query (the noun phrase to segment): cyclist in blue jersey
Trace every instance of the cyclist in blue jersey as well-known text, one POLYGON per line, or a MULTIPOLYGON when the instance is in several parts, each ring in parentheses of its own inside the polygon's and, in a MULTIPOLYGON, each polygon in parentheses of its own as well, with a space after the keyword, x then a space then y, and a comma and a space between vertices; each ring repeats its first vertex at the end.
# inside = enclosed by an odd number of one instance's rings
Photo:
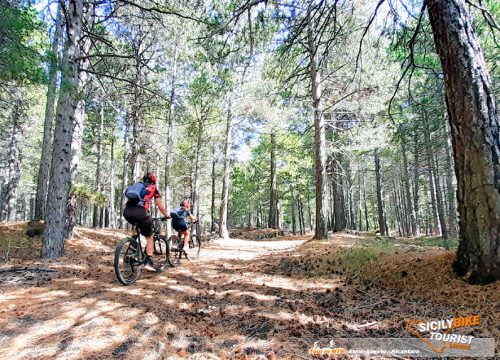
POLYGON ((185 200, 180 203, 180 207, 175 209, 170 212, 170 216, 172 220, 172 226, 180 235, 184 235, 184 240, 183 245, 187 250, 190 237, 190 232, 188 228, 187 221, 194 222, 198 219, 189 211, 190 205, 189 201, 185 200))

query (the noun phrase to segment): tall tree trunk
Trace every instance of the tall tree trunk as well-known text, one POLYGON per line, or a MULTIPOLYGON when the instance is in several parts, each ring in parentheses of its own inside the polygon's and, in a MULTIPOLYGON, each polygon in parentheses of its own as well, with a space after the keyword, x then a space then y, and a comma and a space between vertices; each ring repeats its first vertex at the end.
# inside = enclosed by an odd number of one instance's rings
MULTIPOLYGON (((297 234, 296 217, 296 201, 292 190, 291 203, 291 211, 292 229, 292 234, 295 235, 297 234)), ((300 228, 300 225, 299 226, 300 228)))
POLYGON ((445 76, 445 83, 448 113, 451 127, 458 187, 458 209, 460 217, 460 241, 455 268, 459 275, 464 275, 472 283, 487 283, 500 279, 500 125, 496 109, 496 102, 490 77, 476 36, 473 29, 472 20, 466 11, 464 0, 427 0, 429 15, 435 42, 445 76))
MULTIPOLYGON (((437 203, 438 215, 440 225, 441 235, 444 240, 448 240, 448 233, 445 218, 444 202, 443 199, 441 185, 439 169, 439 160, 435 159, 433 155, 431 155, 432 157, 434 172, 433 171, 434 177, 434 182, 436 190, 436 199, 437 203)), ((449 242, 445 241, 445 247, 448 248, 448 243, 449 242)))
POLYGON ((403 175, 404 195, 405 202, 404 200, 405 212, 410 215, 411 229, 412 236, 417 236, 417 220, 415 210, 415 208, 412 203, 412 198, 410 190, 410 177, 408 168, 408 164, 407 147, 405 134, 400 130, 400 142, 403 160, 403 175))
MULTIPOLYGON (((434 157, 434 150, 432 147, 432 143, 430 131, 429 119, 425 116, 426 124, 425 122, 424 132, 426 144, 427 155, 429 163, 429 174, 431 181, 430 188, 431 186, 431 196, 433 199, 433 204, 435 198, 435 204, 433 208, 433 212, 437 210, 437 218, 442 239, 447 239, 447 233, 441 189, 439 176, 437 162, 434 157)), ((448 246, 445 240, 445 246, 448 246)))
POLYGON ((314 227, 313 224, 312 209, 311 211, 310 197, 309 190, 307 190, 306 193, 307 206, 308 216, 309 227, 310 231, 313 231, 314 227))
POLYGON ((434 172, 435 172, 433 159, 432 154, 433 151, 430 137, 429 122, 427 118, 427 115, 424 111, 424 123, 425 147, 427 158, 428 167, 427 168, 431 198, 432 218, 432 233, 434 233, 436 229, 440 228, 439 223, 439 219, 437 206, 436 191, 434 180, 434 172))
MULTIPOLYGON (((197 132, 198 130, 197 138, 195 158, 193 177, 193 183, 192 200, 192 210, 194 214, 199 215, 200 191, 200 168, 202 145, 203 145, 204 125, 205 119, 201 118, 199 121, 197 132)), ((196 229, 196 233, 199 234, 199 227, 197 224, 196 229)))
POLYGON ((297 200, 298 209, 299 213, 299 219, 300 235, 304 235, 306 230, 305 229, 304 209, 302 199, 299 197, 297 200))
POLYGON ((345 212, 343 188, 342 176, 341 171, 340 161, 337 157, 333 161, 333 174, 332 178, 333 184, 334 210, 334 223, 333 232, 341 231, 345 229, 345 212))
POLYGON ((361 232, 362 228, 362 209, 363 201, 362 197, 361 180, 361 175, 363 170, 361 168, 360 172, 359 170, 357 175, 358 181, 358 207, 358 228, 361 232))
POLYGON ((12 128, 7 151, 6 182, 2 188, 0 212, 0 220, 4 220, 15 221, 15 206, 18 194, 18 188, 21 174, 20 170, 22 157, 21 150, 22 142, 25 132, 26 123, 23 118, 23 105, 24 101, 22 88, 19 86, 13 91, 14 97, 14 106, 12 114, 12 128))
POLYGON ((108 212, 109 220, 109 227, 116 228, 116 219, 115 196, 116 198, 115 189, 115 136, 114 131, 111 138, 110 170, 109 191, 109 208, 108 212))
POLYGON ((144 121, 141 115, 142 109, 142 99, 143 91, 141 87, 143 83, 143 50, 143 33, 142 29, 139 29, 137 38, 134 42, 133 47, 135 64, 134 71, 133 99, 130 114, 130 125, 131 129, 130 148, 130 156, 128 161, 129 167, 129 180, 133 182, 138 181, 143 169, 140 163, 140 158, 142 142, 143 125, 144 121))
MULTIPOLYGON (((101 193, 102 189, 101 172, 102 163, 103 147, 104 125, 104 103, 102 100, 101 104, 100 115, 99 131, 97 149, 97 161, 96 168, 95 189, 97 194, 101 193)), ((99 216, 99 212, 100 207, 96 204, 94 206, 93 223, 93 227, 97 227, 101 225, 98 220, 99 216)))
POLYGON ((326 160, 326 138, 325 123, 322 106, 322 94, 321 81, 314 25, 314 19, 308 18, 308 40, 309 62, 309 67, 311 83, 311 95, 313 104, 314 116, 315 144, 315 169, 316 191, 316 216, 315 239, 324 239, 328 238, 327 221, 327 183, 326 160))
POLYGON ((270 193, 269 208, 268 223, 268 227, 274 229, 278 228, 278 206, 277 185, 276 162, 276 133, 272 132, 270 136, 270 193))
POLYGON ((349 225, 350 229, 356 229, 356 225, 354 209, 354 204, 353 206, 354 201, 353 192, 354 192, 352 175, 351 172, 351 167, 349 161, 347 159, 346 166, 347 183, 346 194, 347 192, 346 197, 348 200, 349 223, 349 225))
MULTIPOLYGON (((130 128, 130 124, 128 118, 128 114, 126 114, 124 118, 125 126, 123 135, 124 153, 122 168, 122 180, 121 185, 120 194, 123 194, 129 181, 128 174, 129 174, 128 170, 129 148, 130 128)), ((120 224, 120 228, 126 228, 126 222, 121 212, 121 211, 125 206, 126 199, 123 195, 121 198, 120 216, 119 219, 120 224)), ((126 101, 123 102, 126 104, 126 101)))
MULTIPOLYGON (((219 216, 219 235, 222 239, 227 240, 229 239, 228 226, 228 208, 229 186, 231 170, 230 166, 231 166, 230 162, 232 142, 232 120, 231 103, 229 103, 228 110, 226 126, 224 153, 223 179, 222 184, 222 189, 220 209, 219 216)), ((261 212, 262 215, 262 209, 261 212)))
MULTIPOLYGON (((177 59, 178 57, 177 42, 175 46, 173 66, 169 101, 170 100, 167 119, 167 130, 165 166, 165 190, 164 194, 165 198, 165 206, 167 210, 171 209, 172 205, 171 192, 170 177, 173 153, 173 129, 175 113, 176 81, 177 83, 177 59)), ((167 237, 171 236, 171 220, 168 220, 166 227, 167 237)))
POLYGON ((212 169, 211 178, 212 182, 211 191, 211 232, 215 232, 215 212, 216 190, 216 154, 215 145, 212 145, 212 169))
POLYGON ((363 169, 362 178, 363 197, 364 211, 365 225, 366 231, 369 231, 369 223, 368 214, 367 201, 365 185, 365 180, 364 171, 363 169))
POLYGON ((84 4, 83 0, 71 0, 68 5, 68 10, 66 14, 66 22, 67 34, 62 64, 62 70, 61 89, 58 102, 52 156, 52 160, 49 193, 52 199, 47 203, 46 220, 46 226, 41 251, 42 258, 56 258, 62 256, 64 251, 64 238, 67 230, 66 225, 67 208, 71 183, 73 152, 80 150, 74 147, 74 132, 83 125, 79 122, 84 119, 78 115, 83 111, 81 98, 82 92, 81 86, 82 80, 79 68, 82 63, 78 59, 82 52, 79 45, 82 36, 84 4))
POLYGON ((378 153, 378 149, 375 149, 374 155, 375 167, 376 183, 377 205, 378 216, 379 230, 382 236, 386 236, 386 226, 384 214, 383 199, 382 195, 381 176, 380 159, 378 153))
POLYGON ((448 140, 446 146, 445 154, 446 164, 446 197, 448 208, 448 227, 450 234, 455 235, 457 234, 457 217, 456 198, 456 194, 453 183, 455 176, 451 151, 452 147, 451 142, 451 134, 446 127, 444 130, 445 136, 448 140))
POLYGON ((418 133, 416 130, 413 135, 413 153, 414 161, 413 184, 413 207, 412 211, 415 215, 417 228, 416 231, 416 236, 418 236, 420 232, 419 223, 419 216, 418 218, 419 210, 419 181, 420 183, 419 176, 420 178, 419 169, 419 144, 418 133))
POLYGON ((57 11, 54 35, 50 57, 48 77, 48 85, 46 97, 46 103, 44 121, 44 129, 41 155, 37 178, 37 183, 34 219, 39 220, 44 218, 46 206, 50 172, 51 161, 52 139, 53 135, 52 130, 54 118, 57 84, 57 73, 58 61, 59 43, 62 38, 64 25, 62 9, 60 4, 58 4, 57 11))

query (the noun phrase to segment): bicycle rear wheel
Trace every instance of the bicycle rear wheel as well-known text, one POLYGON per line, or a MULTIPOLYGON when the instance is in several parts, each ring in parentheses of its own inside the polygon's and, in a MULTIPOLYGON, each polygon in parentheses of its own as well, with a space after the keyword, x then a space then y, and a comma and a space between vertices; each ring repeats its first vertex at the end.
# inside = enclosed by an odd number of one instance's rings
POLYGON ((182 253, 180 249, 181 245, 181 241, 178 236, 174 235, 171 235, 168 239, 168 243, 170 247, 169 260, 169 265, 173 267, 175 266, 176 262, 182 255, 182 253))
POLYGON ((166 236, 161 235, 154 238, 154 254, 156 258, 160 261, 161 266, 160 271, 163 271, 167 266, 174 267, 173 262, 171 258, 171 240, 166 238, 166 236))
POLYGON ((133 284, 139 277, 141 273, 140 268, 142 264, 140 257, 140 249, 136 249, 138 245, 135 238, 125 238, 117 245, 114 258, 114 268, 116 277, 123 285, 127 286, 133 284))

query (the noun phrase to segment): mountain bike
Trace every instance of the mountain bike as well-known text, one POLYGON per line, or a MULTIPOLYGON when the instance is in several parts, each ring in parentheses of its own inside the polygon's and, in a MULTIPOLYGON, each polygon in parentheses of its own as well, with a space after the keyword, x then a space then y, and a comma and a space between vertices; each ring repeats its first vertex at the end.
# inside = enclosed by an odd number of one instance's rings
MULTIPOLYGON (((114 263, 114 268, 116 277, 123 285, 127 286, 133 284, 140 277, 146 258, 145 249, 142 245, 140 231, 135 223, 136 235, 124 239, 119 242, 115 250, 114 263)), ((160 235, 161 224, 166 218, 153 218, 153 250, 154 262, 160 265, 157 269, 157 272, 161 272, 168 266, 174 266, 170 258, 170 242, 164 235, 160 235)))
MULTIPOLYGON (((187 253, 184 249, 184 242, 183 237, 180 232, 176 231, 178 235, 172 234, 168 239, 170 246, 170 253, 171 259, 170 264, 175 264, 176 259, 178 264, 183 255, 188 260, 190 260, 187 253)), ((198 235, 192 233, 192 227, 196 222, 191 223, 187 223, 188 227, 191 227, 190 241, 189 241, 188 245, 190 249, 196 249, 196 254, 198 257, 201 249, 201 243, 200 239, 198 235)))

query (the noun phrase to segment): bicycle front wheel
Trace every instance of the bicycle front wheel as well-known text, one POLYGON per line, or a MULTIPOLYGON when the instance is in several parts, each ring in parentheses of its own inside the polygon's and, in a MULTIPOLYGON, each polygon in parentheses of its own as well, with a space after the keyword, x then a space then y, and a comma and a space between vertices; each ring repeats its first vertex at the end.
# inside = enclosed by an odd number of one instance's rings
POLYGON ((141 249, 137 249, 137 243, 135 238, 124 238, 116 247, 114 259, 114 268, 116 277, 123 285, 127 286, 133 284, 139 277, 141 273, 140 268, 142 262, 138 255, 141 249))

